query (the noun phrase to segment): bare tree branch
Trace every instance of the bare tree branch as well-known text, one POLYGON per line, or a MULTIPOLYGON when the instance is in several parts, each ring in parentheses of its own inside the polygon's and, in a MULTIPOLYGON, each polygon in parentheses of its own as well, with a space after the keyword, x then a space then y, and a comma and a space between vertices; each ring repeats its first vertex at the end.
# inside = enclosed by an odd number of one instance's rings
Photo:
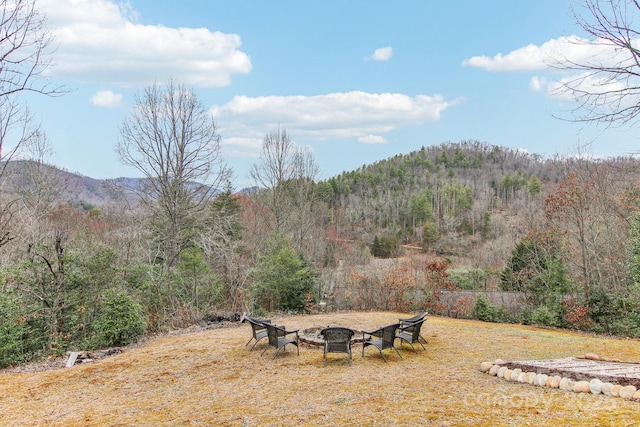
POLYGON ((640 27, 634 28, 640 18, 640 3, 636 0, 580 0, 572 9, 574 19, 590 38, 590 40, 578 40, 573 43, 594 48, 594 53, 584 58, 575 59, 565 55, 552 65, 560 70, 572 72, 572 77, 561 81, 556 93, 558 95, 569 95, 577 102, 577 106, 573 111, 572 121, 602 123, 608 126, 619 126, 636 123, 640 111, 640 27))

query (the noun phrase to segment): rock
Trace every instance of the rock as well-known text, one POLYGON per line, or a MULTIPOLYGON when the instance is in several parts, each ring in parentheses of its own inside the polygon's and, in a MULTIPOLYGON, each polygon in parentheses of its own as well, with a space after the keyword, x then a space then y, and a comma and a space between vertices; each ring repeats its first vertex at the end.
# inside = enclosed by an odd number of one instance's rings
POLYGON ((550 388, 552 387, 552 384, 554 377, 553 375, 548 375, 547 380, 545 384, 545 387, 550 388))
POLYGON ((591 393, 596 395, 601 393, 602 391, 602 386, 603 384, 601 380, 597 378, 593 378, 589 383, 591 393))
POLYGON ((531 378, 534 373, 532 372, 525 372, 524 374, 521 382, 526 383, 532 384, 531 383, 531 378))
POLYGON ((511 376, 512 370, 510 369, 508 369, 504 371, 504 377, 505 379, 510 381, 511 380, 511 376))
POLYGON ((559 384, 562 379, 562 377, 558 375, 551 377, 550 387, 553 388, 559 388, 559 384))
POLYGON ((522 372, 522 369, 518 368, 514 369, 513 369, 511 373, 511 380, 516 382, 519 376, 522 372))
POLYGON ((527 374, 526 372, 522 372, 518 375, 517 380, 517 382, 522 383, 526 382, 525 381, 525 377, 527 376, 527 374))
POLYGON ((504 360, 500 359, 497 359, 492 363, 497 364, 501 364, 505 363, 504 360))
POLYGON ((600 356, 594 353, 587 353, 584 355, 584 359, 591 360, 597 360, 595 361, 601 360, 600 356))
POLYGON ((503 366, 502 368, 501 366, 497 373, 497 376, 501 378, 505 377, 504 376, 504 374, 508 369, 508 368, 503 366))
POLYGON ((602 386, 601 390, 602 394, 609 396, 611 395, 611 390, 613 386, 613 384, 609 382, 605 383, 603 383, 602 386))
POLYGON ((640 401, 640 390, 637 390, 632 399, 638 401, 640 401))
POLYGON ((572 391, 574 386, 575 382, 569 378, 563 377, 560 382, 559 385, 559 389, 566 391, 572 391))
POLYGON ((489 374, 493 376, 497 376, 497 374, 501 366, 497 365, 493 365, 489 371, 489 374))
POLYGON ((528 381, 528 382, 530 385, 534 385, 537 384, 537 373, 533 372, 528 373, 530 374, 528 381))
POLYGON ((489 362, 482 362, 480 365, 480 371, 484 373, 486 373, 490 370, 493 365, 493 363, 489 362))
POLYGON ((546 386, 546 382, 548 378, 548 375, 546 374, 538 374, 537 377, 537 385, 542 386, 546 386))
POLYGON ((632 399, 637 390, 635 386, 631 385, 627 385, 629 386, 622 387, 619 392, 619 396, 622 398, 628 399, 632 399))
POLYGON ((590 387, 589 382, 585 381, 579 381, 577 382, 576 382, 573 388, 573 391, 577 393, 590 393, 590 387))
POLYGON ((618 397, 619 397, 619 393, 623 386, 616 384, 615 385, 614 384, 610 390, 610 392, 611 396, 618 397))

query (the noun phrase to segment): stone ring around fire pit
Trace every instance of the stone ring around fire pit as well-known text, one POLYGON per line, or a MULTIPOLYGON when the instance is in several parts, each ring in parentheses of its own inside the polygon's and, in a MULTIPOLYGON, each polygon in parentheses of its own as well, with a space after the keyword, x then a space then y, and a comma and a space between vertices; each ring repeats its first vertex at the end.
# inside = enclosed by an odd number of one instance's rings
MULTIPOLYGON (((320 334, 323 329, 327 327, 324 326, 316 326, 299 331, 299 340, 304 343, 316 346, 324 346, 324 340, 320 334)), ((351 340, 351 343, 361 343, 363 340, 363 335, 362 331, 353 328, 347 327, 355 332, 351 340)))

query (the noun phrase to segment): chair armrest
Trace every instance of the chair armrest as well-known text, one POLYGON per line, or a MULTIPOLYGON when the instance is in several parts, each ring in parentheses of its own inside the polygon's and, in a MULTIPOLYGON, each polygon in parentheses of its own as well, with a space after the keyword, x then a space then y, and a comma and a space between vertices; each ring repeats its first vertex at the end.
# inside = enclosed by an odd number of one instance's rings
POLYGON ((381 336, 383 332, 382 329, 377 329, 379 330, 371 331, 372 332, 364 331, 363 329, 363 339, 367 339, 365 335, 369 335, 371 337, 379 337, 381 336))
POLYGON ((282 333, 282 336, 285 336, 290 334, 294 334, 295 333, 297 337, 298 335, 299 329, 293 330, 289 330, 289 331, 282 327, 277 326, 278 330, 282 333))

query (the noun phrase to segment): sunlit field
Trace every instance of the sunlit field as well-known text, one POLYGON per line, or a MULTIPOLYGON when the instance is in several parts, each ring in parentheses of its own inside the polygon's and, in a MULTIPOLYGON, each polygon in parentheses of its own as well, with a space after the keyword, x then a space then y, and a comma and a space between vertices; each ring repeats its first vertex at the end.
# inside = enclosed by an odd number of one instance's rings
MULTIPOLYGON (((640 361, 640 342, 529 327, 430 317, 423 327, 427 350, 417 346, 417 355, 406 343, 400 348, 401 358, 393 351, 385 350, 386 364, 374 347, 367 347, 363 358, 361 344, 354 344, 352 364, 344 354, 329 354, 328 366, 324 367, 322 348, 301 344, 299 357, 292 346, 274 358, 275 349, 269 348, 262 357, 266 338, 252 351, 245 344, 252 334, 247 323, 159 338, 132 347, 119 354, 88 363, 43 372, 9 373, 0 376, 0 425, 19 426, 287 426, 328 425, 433 426, 462 425, 511 426, 640 425, 640 403, 602 395, 580 394, 508 381, 479 372, 481 361, 543 359, 576 356, 589 352, 626 361, 640 361)), ((338 325, 371 330, 412 313, 346 313, 276 317, 273 321, 290 329, 303 329, 315 326, 338 325)))

